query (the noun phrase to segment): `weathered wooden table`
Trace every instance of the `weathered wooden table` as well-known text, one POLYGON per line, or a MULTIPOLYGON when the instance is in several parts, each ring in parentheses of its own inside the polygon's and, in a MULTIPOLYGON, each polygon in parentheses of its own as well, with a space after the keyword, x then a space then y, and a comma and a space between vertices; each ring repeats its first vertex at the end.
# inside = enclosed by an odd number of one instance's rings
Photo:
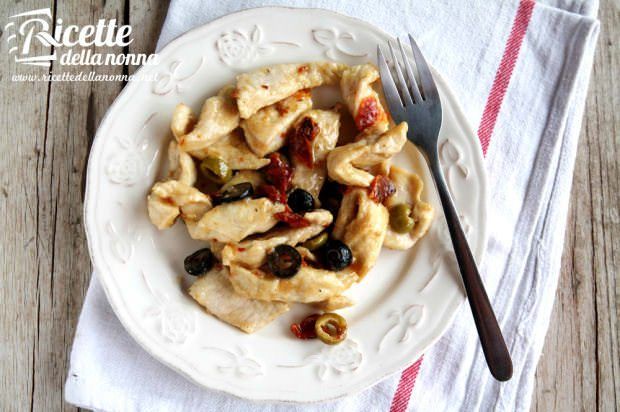
MULTIPOLYGON (((82 187, 90 142, 103 115, 123 86, 123 82, 11 82, 10 75, 16 71, 15 63, 8 56, 6 33, 0 32, 1 99, 0 146, 1 159, 0 200, 2 274, 0 324, 1 353, 0 376, 0 411, 75 409, 63 402, 62 392, 73 334, 90 275, 90 265, 82 223, 82 187)), ((608 411, 620 409, 620 373, 618 329, 620 316, 620 105, 620 7, 616 0, 602 0, 601 7, 602 32, 596 57, 576 166, 560 284, 545 348, 538 369, 532 409, 544 411, 608 411)), ((0 17, 46 7, 73 24, 92 24, 102 17, 133 25, 135 41, 125 51, 133 53, 152 53, 167 7, 167 2, 155 0, 141 1, 118 0, 10 1, 0 2, 0 17)), ((93 67, 96 73, 121 74, 134 70, 111 66, 93 67)))

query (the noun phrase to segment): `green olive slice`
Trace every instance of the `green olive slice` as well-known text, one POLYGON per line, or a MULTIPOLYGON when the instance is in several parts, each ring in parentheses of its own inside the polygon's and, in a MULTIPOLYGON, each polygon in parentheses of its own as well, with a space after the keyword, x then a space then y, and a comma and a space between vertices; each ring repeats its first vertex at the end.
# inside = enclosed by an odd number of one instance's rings
POLYGON ((393 206, 389 211, 390 216, 389 223, 390 221, 390 226, 395 232, 400 233, 406 233, 410 232, 413 228, 415 224, 415 220, 411 216, 412 209, 409 205, 403 203, 393 206))
POLYGON ((345 340, 347 333, 347 322, 343 317, 335 313, 325 313, 318 318, 315 323, 315 331, 318 338, 323 342, 330 345, 335 345, 345 340))
POLYGON ((323 232, 318 235, 312 238, 305 241, 302 245, 304 247, 311 251, 314 251, 318 249, 327 243, 328 239, 329 236, 327 232, 323 232))
POLYGON ((208 179, 214 182, 219 184, 223 184, 229 181, 232 177, 232 171, 228 164, 221 159, 213 157, 207 157, 201 161, 200 165, 200 169, 204 176, 208 179))

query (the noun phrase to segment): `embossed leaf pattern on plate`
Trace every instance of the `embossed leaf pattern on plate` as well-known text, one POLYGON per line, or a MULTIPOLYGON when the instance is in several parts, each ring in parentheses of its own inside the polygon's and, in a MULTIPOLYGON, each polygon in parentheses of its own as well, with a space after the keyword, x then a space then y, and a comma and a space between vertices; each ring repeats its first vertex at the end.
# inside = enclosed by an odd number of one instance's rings
POLYGON ((250 356, 248 350, 243 347, 237 347, 236 351, 210 346, 204 346, 201 349, 212 353, 218 371, 225 373, 232 373, 241 377, 256 377, 264 374, 263 367, 256 359, 250 356))
POLYGON ((368 52, 360 52, 349 48, 355 43, 356 39, 355 35, 349 32, 341 32, 335 28, 329 29, 313 29, 312 32, 313 39, 318 43, 324 47, 324 55, 331 59, 337 59, 339 53, 346 56, 353 57, 364 57, 368 56, 368 52))
POLYGON ((135 248, 134 243, 139 242, 142 237, 141 234, 136 234, 135 229, 129 229, 125 230, 122 236, 110 219, 106 225, 106 230, 109 236, 110 245, 113 255, 123 264, 128 263, 131 259, 135 248))
POLYGON ((465 180, 468 179, 470 172, 464 160, 464 155, 458 144, 448 137, 440 145, 440 151, 444 175, 445 175, 451 193, 454 197, 457 193, 454 189, 458 186, 454 182, 456 172, 465 180))
POLYGON ((198 73, 204 64, 205 58, 203 57, 194 61, 173 60, 163 72, 158 73, 155 81, 152 85, 151 92, 157 95, 164 96, 173 91, 180 94, 184 91, 184 83, 198 73))
MULTIPOLYGON (((144 180, 148 174, 149 168, 153 161, 148 162, 144 155, 146 152, 150 141, 145 135, 145 131, 156 115, 156 113, 151 113, 144 122, 139 131, 135 137, 129 134, 117 135, 116 139, 121 150, 116 150, 108 160, 104 170, 105 174, 112 183, 127 186, 132 186, 139 181, 144 180)), ((156 150, 154 159, 158 151, 156 150)))
POLYGON ((337 345, 323 347, 319 353, 306 357, 302 362, 298 363, 278 365, 280 367, 297 368, 311 366, 316 366, 317 377, 322 381, 337 374, 349 374, 359 370, 361 364, 363 359, 363 354, 358 343, 352 339, 348 339, 337 345))
POLYGON ((378 351, 381 352, 385 347, 394 345, 395 344, 401 344, 406 342, 411 338, 413 329, 420 324, 424 316, 425 310, 424 305, 414 304, 406 306, 399 310, 395 310, 389 313, 388 317, 391 321, 391 325, 384 335, 379 344, 378 351))
POLYGON ((221 61, 230 67, 241 68, 246 66, 253 62, 260 56, 265 56, 273 53, 276 46, 302 47, 298 43, 285 41, 277 41, 265 42, 262 28, 258 25, 256 25, 249 31, 238 29, 224 33, 216 40, 216 46, 221 61))
POLYGON ((159 333, 169 342, 175 344, 184 344, 196 331, 195 318, 192 312, 178 304, 173 303, 169 298, 167 294, 159 294, 151 285, 145 273, 141 270, 141 274, 147 289, 153 297, 156 302, 146 310, 144 314, 148 317, 154 317, 158 319, 159 323, 159 333))

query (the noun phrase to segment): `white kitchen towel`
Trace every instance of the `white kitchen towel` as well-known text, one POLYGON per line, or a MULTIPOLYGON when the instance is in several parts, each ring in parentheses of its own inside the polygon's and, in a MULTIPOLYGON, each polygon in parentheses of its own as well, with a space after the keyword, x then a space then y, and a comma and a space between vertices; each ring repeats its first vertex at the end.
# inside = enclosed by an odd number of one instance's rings
POLYGON ((91 283, 77 327, 65 390, 66 401, 86 408, 111 411, 243 410, 414 411, 474 410, 529 411, 535 371, 544 342, 557 285, 574 160, 594 51, 599 29, 597 0, 546 0, 536 3, 531 1, 441 0, 314 0, 228 1, 172 0, 157 48, 193 27, 238 10, 266 5, 327 8, 366 20, 399 37, 410 31, 418 40, 428 60, 444 75, 460 100, 472 126, 477 128, 486 157, 490 191, 490 237, 481 271, 513 357, 515 375, 510 382, 499 384, 488 374, 468 305, 462 305, 451 328, 424 356, 424 360, 391 377, 357 395, 326 403, 299 406, 255 403, 195 386, 146 354, 123 329, 108 304, 95 275, 91 283))

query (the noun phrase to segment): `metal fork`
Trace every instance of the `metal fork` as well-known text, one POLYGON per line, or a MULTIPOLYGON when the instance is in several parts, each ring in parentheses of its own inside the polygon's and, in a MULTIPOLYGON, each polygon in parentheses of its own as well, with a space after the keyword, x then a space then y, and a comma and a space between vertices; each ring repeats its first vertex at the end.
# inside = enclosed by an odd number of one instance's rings
POLYGON ((384 93, 393 119, 397 122, 406 121, 410 126, 407 136, 424 154, 434 179, 443 208, 463 282, 487 364, 493 376, 500 381, 506 381, 511 378, 513 369, 510 356, 475 262, 460 223, 457 212, 446 184, 439 160, 438 149, 438 138, 442 120, 442 112, 439 94, 428 65, 414 39, 409 35, 414 60, 419 76, 420 88, 415 78, 412 66, 399 38, 398 44, 405 75, 391 42, 388 43, 396 78, 396 82, 380 47, 378 45, 378 62, 384 93))

